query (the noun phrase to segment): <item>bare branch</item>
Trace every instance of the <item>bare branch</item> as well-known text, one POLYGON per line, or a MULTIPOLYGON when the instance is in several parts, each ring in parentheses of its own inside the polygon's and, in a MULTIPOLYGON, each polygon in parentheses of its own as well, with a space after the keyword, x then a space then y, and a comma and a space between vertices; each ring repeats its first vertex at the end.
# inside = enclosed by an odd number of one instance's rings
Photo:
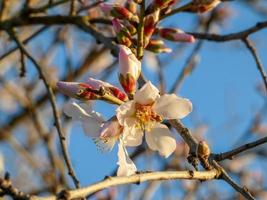
POLYGON ((40 76, 44 83, 48 93, 48 97, 52 107, 53 113, 55 119, 55 123, 58 133, 60 141, 62 153, 69 172, 70 177, 71 176, 76 187, 79 188, 80 186, 79 180, 76 178, 67 150, 67 146, 65 141, 65 137, 62 131, 59 114, 57 110, 55 97, 53 91, 46 78, 43 72, 41 67, 37 62, 28 52, 24 46, 19 40, 12 30, 7 30, 10 35, 10 37, 14 39, 18 46, 21 50, 31 61, 34 64, 38 71, 40 76))
POLYGON ((252 55, 256 63, 258 69, 261 75, 264 82, 264 84, 267 92, 267 75, 261 62, 256 49, 248 38, 245 38, 241 41, 243 41, 248 49, 252 55))

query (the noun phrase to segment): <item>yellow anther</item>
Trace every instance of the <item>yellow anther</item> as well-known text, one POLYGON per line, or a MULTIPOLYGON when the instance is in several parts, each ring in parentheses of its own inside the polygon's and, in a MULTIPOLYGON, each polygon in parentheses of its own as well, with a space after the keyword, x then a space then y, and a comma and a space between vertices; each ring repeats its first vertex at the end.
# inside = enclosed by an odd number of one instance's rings
POLYGON ((142 105, 137 103, 135 105, 136 109, 135 116, 138 120, 139 122, 139 124, 135 125, 139 128, 146 129, 144 130, 148 131, 151 129, 153 122, 160 122, 163 120, 161 116, 154 112, 153 108, 153 104, 146 105, 142 105))

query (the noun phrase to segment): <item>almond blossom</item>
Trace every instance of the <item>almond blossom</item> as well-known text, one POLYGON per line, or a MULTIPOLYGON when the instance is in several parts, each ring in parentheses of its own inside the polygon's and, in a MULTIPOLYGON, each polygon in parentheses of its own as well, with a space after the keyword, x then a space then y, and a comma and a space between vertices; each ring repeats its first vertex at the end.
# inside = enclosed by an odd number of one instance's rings
POLYGON ((92 110, 92 103, 81 103, 79 104, 75 102, 70 102, 64 105, 63 110, 65 114, 73 119, 73 120, 80 121, 85 132, 87 136, 91 137, 97 146, 99 150, 104 151, 110 151, 114 147, 115 143, 119 141, 118 146, 118 160, 117 164, 119 165, 117 172, 117 176, 127 176, 131 175, 135 173, 137 169, 133 162, 129 157, 122 139, 122 135, 123 127, 119 123, 115 116, 106 122, 103 117, 98 113, 92 110))
POLYGON ((191 102, 187 99, 179 97, 174 94, 165 94, 160 97, 158 89, 150 82, 147 82, 140 90, 135 93, 134 99, 125 103, 118 107, 116 116, 119 122, 124 128, 123 134, 124 136, 124 142, 126 146, 139 146, 142 142, 143 135, 145 132, 145 138, 149 148, 159 152, 159 154, 167 158, 169 156, 172 154, 176 147, 176 141, 174 137, 171 133, 167 126, 161 123, 165 119, 180 119, 188 115, 192 110, 192 106, 191 102))

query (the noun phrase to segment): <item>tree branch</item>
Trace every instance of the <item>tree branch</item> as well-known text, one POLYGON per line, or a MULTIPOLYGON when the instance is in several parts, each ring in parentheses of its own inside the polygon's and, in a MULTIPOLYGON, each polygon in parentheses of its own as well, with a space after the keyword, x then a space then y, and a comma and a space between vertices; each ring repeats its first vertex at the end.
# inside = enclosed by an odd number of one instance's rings
POLYGON ((79 188, 80 186, 79 180, 76 178, 67 150, 67 146, 65 141, 65 137, 62 131, 59 114, 57 110, 55 97, 53 91, 46 78, 43 72, 41 67, 37 62, 28 52, 24 46, 19 40, 15 34, 12 30, 7 30, 10 36, 16 43, 23 53, 29 58, 36 68, 37 69, 40 76, 44 83, 47 90, 49 100, 51 104, 55 121, 55 125, 57 129, 61 146, 62 153, 69 172, 69 174, 72 178, 76 188, 79 188))
POLYGON ((266 90, 267 92, 267 75, 261 62, 256 49, 248 38, 244 38, 242 41, 244 42, 248 50, 249 50, 253 57, 256 63, 258 69, 262 77, 266 90))

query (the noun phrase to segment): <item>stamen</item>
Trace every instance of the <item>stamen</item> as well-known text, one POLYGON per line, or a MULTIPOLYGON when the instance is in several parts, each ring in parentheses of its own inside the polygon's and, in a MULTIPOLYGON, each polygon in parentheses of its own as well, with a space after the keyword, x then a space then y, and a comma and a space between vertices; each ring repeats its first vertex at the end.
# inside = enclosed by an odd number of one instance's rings
POLYGON ((153 108, 153 104, 143 105, 136 103, 135 105, 136 109, 135 116, 138 120, 140 122, 137 124, 136 125, 137 128, 141 128, 143 130, 147 130, 147 131, 151 130, 151 128, 154 122, 160 122, 164 119, 161 116, 154 112, 153 108))

